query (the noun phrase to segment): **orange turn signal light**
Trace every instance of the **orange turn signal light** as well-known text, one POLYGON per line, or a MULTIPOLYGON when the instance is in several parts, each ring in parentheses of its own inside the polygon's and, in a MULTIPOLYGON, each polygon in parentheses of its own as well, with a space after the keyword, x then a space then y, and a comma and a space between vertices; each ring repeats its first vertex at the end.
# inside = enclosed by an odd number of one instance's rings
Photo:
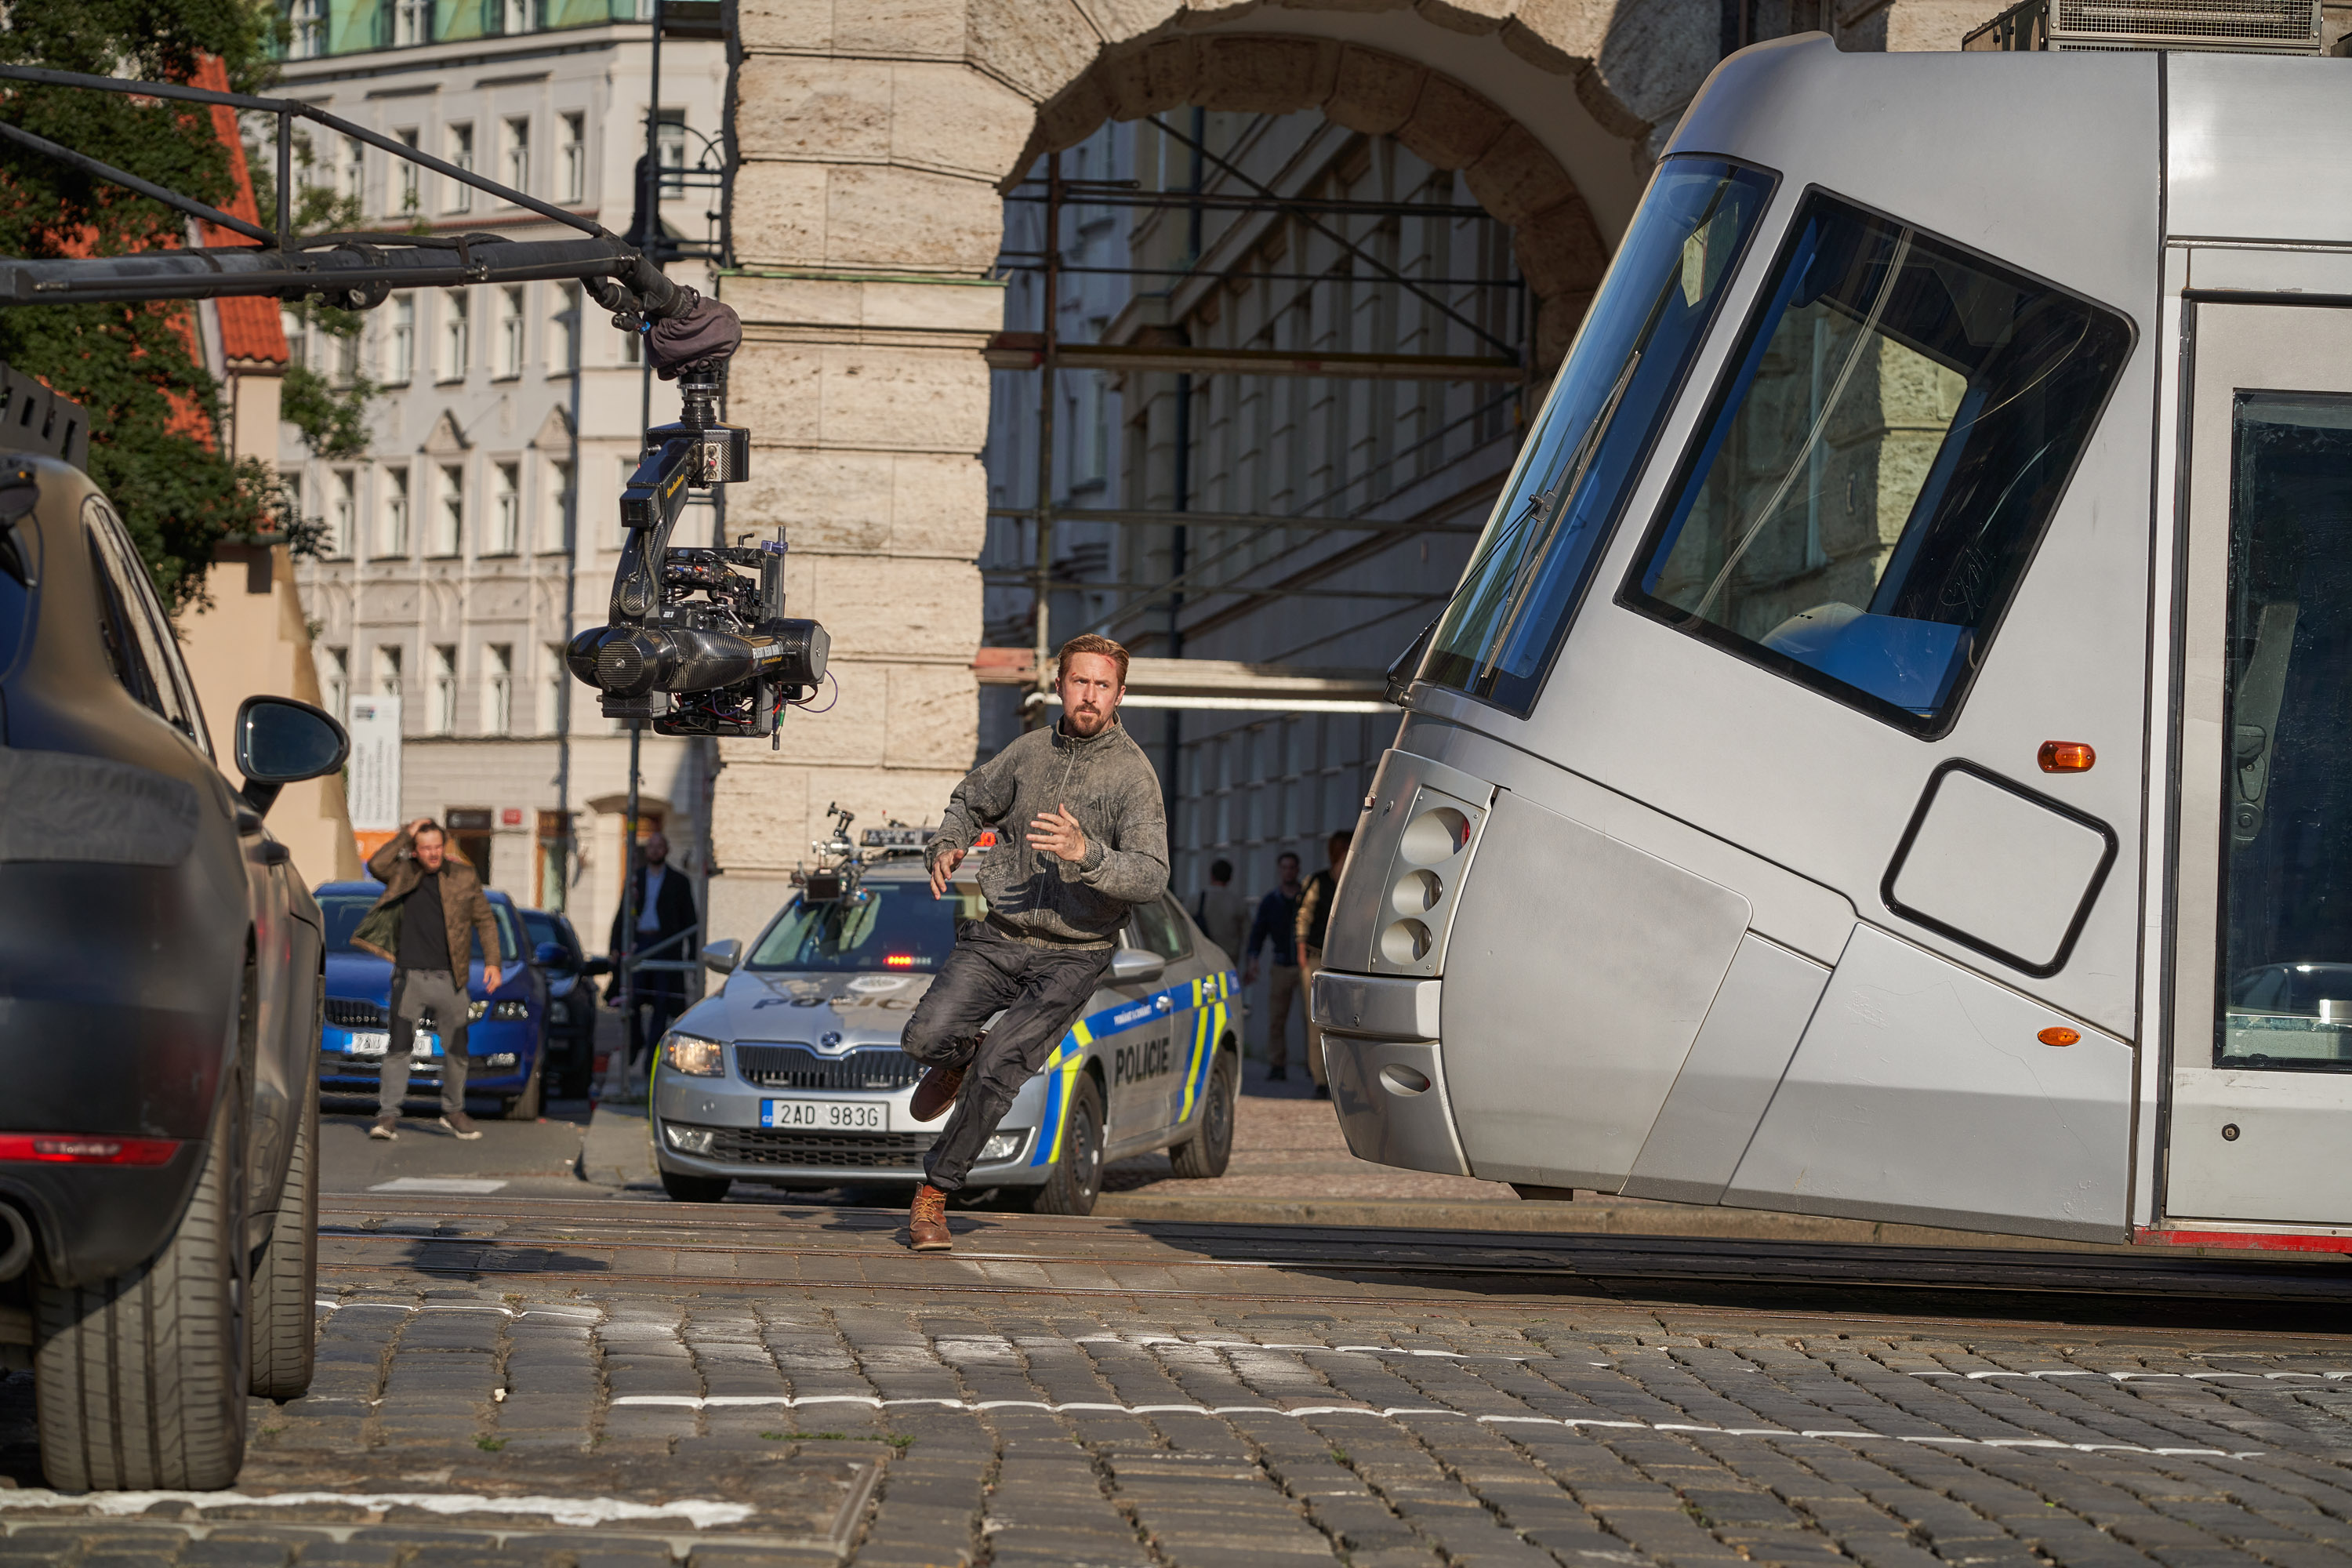
POLYGON ((2076 1029, 2062 1026, 2051 1026, 2039 1031, 2037 1038, 2040 1042, 2052 1047, 2069 1047, 2078 1042, 2082 1037, 2076 1029))
POLYGON ((2088 743, 2053 741, 2042 743, 2037 759, 2040 769, 2045 773, 2081 773, 2089 771, 2095 763, 2095 749, 2088 743))

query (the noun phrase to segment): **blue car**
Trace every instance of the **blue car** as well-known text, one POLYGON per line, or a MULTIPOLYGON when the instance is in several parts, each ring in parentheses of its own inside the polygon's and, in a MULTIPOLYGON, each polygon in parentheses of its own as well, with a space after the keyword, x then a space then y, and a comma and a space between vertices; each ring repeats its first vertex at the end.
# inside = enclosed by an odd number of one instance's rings
MULTIPOLYGON (((475 940, 467 973, 473 1015, 467 1037, 467 1099, 497 1099, 505 1118, 529 1120, 540 1115, 549 995, 549 979, 533 958, 516 909, 506 893, 486 890, 499 931, 502 984, 495 994, 485 991, 479 939, 475 940)), ((389 1041, 392 963, 351 944, 352 934, 385 889, 371 879, 324 884, 315 891, 326 928, 325 996, 319 1069, 321 1096, 362 1096, 373 1101, 378 1092, 381 1064, 389 1041)), ((438 1030, 420 1032, 408 1089, 410 1099, 437 1101, 441 1082, 436 1061, 443 1047, 438 1030)))

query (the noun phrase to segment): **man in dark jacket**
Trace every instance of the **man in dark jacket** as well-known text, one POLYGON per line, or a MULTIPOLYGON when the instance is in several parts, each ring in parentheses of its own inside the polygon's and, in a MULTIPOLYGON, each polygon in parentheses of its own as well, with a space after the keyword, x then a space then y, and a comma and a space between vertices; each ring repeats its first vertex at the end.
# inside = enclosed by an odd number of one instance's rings
MULTIPOLYGON (((614 915, 608 948, 616 973, 611 997, 617 1005, 623 995, 618 976, 625 953, 643 953, 653 961, 693 960, 691 942, 672 940, 699 924, 691 884, 682 873, 667 867, 667 841, 657 829, 647 837, 626 898, 614 915), (635 942, 625 942, 624 922, 632 909, 635 913, 635 942)), ((683 971, 640 969, 633 980, 635 1016, 628 1016, 630 1062, 637 1063, 684 1008, 686 989, 683 971)))
POLYGON ((1160 897, 1168 880, 1167 835, 1160 784, 1148 758, 1116 720, 1129 661, 1124 647, 1090 633, 1068 640, 1056 655, 1060 721, 1020 737, 960 783, 927 854, 934 896, 945 895, 950 878, 984 828, 1025 823, 1022 837, 1006 831, 985 856, 977 878, 990 907, 985 920, 969 922, 903 1030, 902 1047, 930 1068, 913 1096, 912 1116, 931 1121, 953 1104, 956 1112, 926 1156, 926 1182, 917 1189, 908 1237, 916 1251, 950 1248, 944 1207, 1024 1084, 1045 1065, 1105 973, 1131 906, 1160 897))
POLYGON ((471 1003, 467 984, 473 942, 478 939, 484 959, 484 989, 494 993, 501 983, 499 930, 475 869, 463 859, 448 856, 446 833, 436 822, 420 817, 376 851, 367 863, 369 874, 385 884, 385 891, 355 930, 352 944, 393 962, 390 1037, 380 1077, 379 1111, 369 1135, 384 1141, 397 1138, 396 1122, 405 1097, 416 1026, 429 1014, 441 1038, 441 1124, 459 1139, 471 1141, 482 1135, 464 1111, 467 1030, 471 1003))
POLYGON ((1304 889, 1299 876, 1301 862, 1296 852, 1285 851, 1276 858, 1278 886, 1265 894, 1260 904, 1249 937, 1244 984, 1255 983, 1261 945, 1271 945, 1271 965, 1266 1018, 1267 1080, 1286 1082, 1288 1048, 1288 1022, 1301 999, 1295 926, 1304 889))

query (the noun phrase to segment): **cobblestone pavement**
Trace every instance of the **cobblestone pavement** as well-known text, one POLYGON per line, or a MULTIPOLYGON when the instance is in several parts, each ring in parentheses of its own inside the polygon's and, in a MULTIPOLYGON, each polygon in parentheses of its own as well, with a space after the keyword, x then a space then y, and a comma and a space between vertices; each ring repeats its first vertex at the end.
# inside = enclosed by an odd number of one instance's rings
POLYGON ((803 1207, 413 1198, 341 1195, 328 1204, 318 1381, 305 1399, 254 1405, 255 1447, 233 1495, 57 1497, 38 1489, 27 1378, 0 1383, 0 1557, 75 1568, 510 1563, 572 1568, 689 1563, 1244 1565, 1794 1565, 2352 1564, 2352 1271, 2330 1261, 2245 1266, 2208 1260, 1369 1232, 1355 1234, 964 1215, 954 1257, 908 1256, 890 1214, 803 1207))

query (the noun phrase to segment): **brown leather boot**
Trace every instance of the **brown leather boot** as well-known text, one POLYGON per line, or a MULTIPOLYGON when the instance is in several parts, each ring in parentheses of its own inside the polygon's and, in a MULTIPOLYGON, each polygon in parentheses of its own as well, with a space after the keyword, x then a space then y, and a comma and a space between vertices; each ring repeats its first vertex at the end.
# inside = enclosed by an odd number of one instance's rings
POLYGON ((910 1116, 918 1122, 930 1122, 944 1115, 954 1104, 965 1074, 964 1069, 940 1065, 930 1068, 917 1087, 911 1099, 910 1116))
POLYGON ((918 1251, 943 1251, 952 1249, 952 1241, 946 1219, 946 1193, 925 1183, 918 1187, 910 1211, 908 1231, 910 1249, 918 1251))

